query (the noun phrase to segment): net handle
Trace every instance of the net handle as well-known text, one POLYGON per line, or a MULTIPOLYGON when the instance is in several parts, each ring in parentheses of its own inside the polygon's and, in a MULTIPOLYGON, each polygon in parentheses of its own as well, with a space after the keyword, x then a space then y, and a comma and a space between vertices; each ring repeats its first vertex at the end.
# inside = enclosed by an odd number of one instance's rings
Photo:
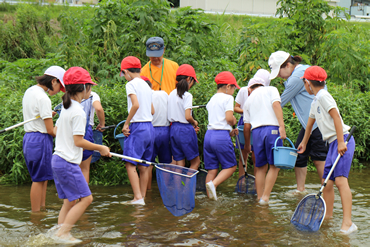
MULTIPOLYGON (((320 191, 317 196, 320 197, 323 191, 323 190, 327 183, 335 168, 341 156, 339 153, 335 161, 326 178, 323 184, 320 189, 320 191)), ((354 132, 356 128, 356 126, 353 126, 345 141, 345 145, 347 145, 347 144, 354 132)))

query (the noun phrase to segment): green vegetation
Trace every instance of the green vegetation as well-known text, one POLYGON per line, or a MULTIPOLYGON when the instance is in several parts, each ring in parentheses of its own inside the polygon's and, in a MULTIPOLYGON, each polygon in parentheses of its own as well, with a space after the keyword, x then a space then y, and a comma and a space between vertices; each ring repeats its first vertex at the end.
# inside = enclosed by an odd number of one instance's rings
MULTIPOLYGON (((370 160, 370 147, 366 141, 370 135, 367 131, 370 118, 370 66, 370 31, 368 24, 359 24, 335 18, 321 19, 323 15, 329 16, 329 12, 339 13, 341 9, 331 7, 323 0, 296 1, 281 0, 278 15, 288 16, 291 18, 267 18, 243 16, 217 15, 204 14, 202 10, 188 8, 172 9, 166 0, 146 1, 126 0, 128 1, 110 0, 101 2, 98 8, 88 7, 49 6, 0 4, 0 93, 2 101, 0 108, 1 129, 23 121, 21 100, 26 89, 35 83, 34 77, 40 75, 51 65, 58 65, 67 69, 72 66, 80 66, 86 68, 99 85, 93 88, 101 97, 106 116, 107 125, 116 124, 127 117, 125 82, 119 75, 120 62, 123 57, 130 55, 138 56, 144 65, 149 60, 145 55, 145 41, 152 36, 160 36, 164 38, 166 46, 165 57, 175 61, 180 64, 188 63, 194 66, 200 83, 190 90, 194 97, 194 105, 206 104, 216 91, 214 80, 215 75, 224 70, 232 71, 238 81, 239 85, 244 86, 259 68, 269 69, 267 61, 271 53, 277 50, 285 50, 294 55, 301 55, 306 64, 318 64, 328 71, 328 88, 337 101, 345 123, 359 127, 355 133, 356 149, 354 167, 361 168, 360 161, 370 160)), ((30 180, 23 158, 22 149, 23 128, 19 128, 0 135, 0 183, 24 183, 30 180)), ((104 158, 92 165, 91 180, 92 184, 114 185, 128 182, 126 172, 121 161, 117 159, 104 158)), ((300 125, 289 104, 284 110, 287 135, 291 140, 295 140, 300 129, 300 125)), ((207 124, 207 113, 205 109, 196 109, 194 115, 201 127, 198 137, 201 158, 203 142, 207 124)), ((104 143, 115 152, 121 152, 119 142, 113 138, 113 130, 107 130, 104 135, 104 143)), ((282 80, 276 78, 271 84, 283 91, 282 80)), ((54 106, 60 102, 60 96, 51 97, 54 106)))

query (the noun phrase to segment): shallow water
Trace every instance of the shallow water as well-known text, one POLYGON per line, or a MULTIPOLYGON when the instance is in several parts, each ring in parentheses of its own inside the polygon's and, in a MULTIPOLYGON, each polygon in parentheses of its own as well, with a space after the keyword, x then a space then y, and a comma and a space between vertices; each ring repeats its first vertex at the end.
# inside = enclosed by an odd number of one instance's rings
MULTIPOLYGON (((370 241, 370 228, 368 228, 370 216, 370 185, 367 174, 368 170, 361 171, 352 171, 350 175, 350 185, 353 195, 353 207, 352 218, 358 227, 358 231, 348 236, 339 235, 339 230, 341 226, 342 214, 340 198, 337 189, 334 210, 334 219, 325 222, 317 233, 298 232, 290 223, 290 218, 303 195, 292 195, 291 191, 295 188, 295 180, 294 173, 281 171, 271 196, 269 206, 261 206, 255 201, 255 197, 244 195, 239 195, 233 192, 237 179, 236 174, 217 189, 219 200, 215 202, 210 200, 202 193, 197 192, 195 209, 189 214, 179 217, 175 217, 164 207, 155 181, 153 181, 153 189, 147 193, 146 206, 127 206, 119 203, 133 198, 130 185, 113 187, 90 186, 95 200, 71 231, 74 236, 83 240, 83 243, 75 246, 234 246, 353 246, 368 246, 370 241)), ((55 246, 47 236, 47 231, 57 224, 57 218, 62 202, 58 199, 54 185, 48 186, 46 212, 31 215, 29 197, 30 185, 25 186, 0 186, 0 246, 55 246)), ((320 187, 316 173, 310 172, 307 177, 307 189, 309 193, 317 193, 320 187)))

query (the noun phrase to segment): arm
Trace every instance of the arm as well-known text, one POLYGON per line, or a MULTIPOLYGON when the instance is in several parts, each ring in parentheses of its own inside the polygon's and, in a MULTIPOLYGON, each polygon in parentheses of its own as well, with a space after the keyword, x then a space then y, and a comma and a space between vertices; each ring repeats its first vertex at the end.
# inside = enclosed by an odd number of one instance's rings
POLYGON ((193 127, 197 127, 198 126, 198 122, 192 117, 191 113, 191 109, 189 108, 190 109, 186 109, 185 112, 185 119, 191 124, 195 126, 193 127))
POLYGON ((280 135, 282 139, 286 139, 285 124, 284 126, 283 114, 280 102, 278 101, 274 101, 272 105, 273 109, 278 121, 279 125, 279 129, 280 135))
POLYGON ((301 79, 294 77, 292 77, 288 79, 285 89, 280 97, 281 97, 281 107, 284 107, 287 103, 291 101, 291 99, 295 97, 304 86, 303 82, 301 79))
POLYGON ((225 115, 227 123, 228 124, 231 126, 235 125, 237 122, 237 121, 233 114, 233 111, 226 111, 225 115))
POLYGON ((123 128, 122 130, 123 134, 127 137, 130 135, 129 130, 130 132, 129 127, 130 121, 131 121, 133 117, 136 113, 139 108, 139 103, 136 95, 134 94, 130 94, 129 96, 131 100, 132 104, 130 111, 123 128))
POLYGON ((339 153, 342 157, 344 154, 347 150, 346 143, 345 145, 343 134, 343 128, 341 119, 339 114, 336 108, 332 108, 329 112, 330 116, 333 118, 334 124, 336 130, 338 146, 338 155, 339 153))
POLYGON ((235 103, 234 110, 237 114, 238 113, 243 114, 243 109, 242 109, 240 104, 239 103, 235 103))
POLYGON ((47 133, 53 137, 55 137, 56 133, 56 131, 54 134, 54 129, 53 122, 52 118, 46 118, 45 120, 44 118, 44 123, 46 127, 47 133))
POLYGON ((74 142, 76 146, 82 148, 86 150, 95 150, 99 151, 102 156, 106 156, 111 157, 110 151, 108 147, 105 146, 92 143, 84 139, 82 135, 74 135, 73 138, 74 138, 74 142))
POLYGON ((307 143, 310 137, 314 123, 315 123, 315 119, 310 117, 309 117, 305 131, 304 137, 303 138, 297 149, 298 149, 298 153, 304 153, 304 152, 306 148, 307 143))
POLYGON ((101 101, 94 101, 93 104, 93 106, 95 109, 97 117, 98 117, 99 123, 96 128, 96 130, 103 131, 105 131, 100 129, 104 127, 105 127, 105 115, 104 110, 100 102, 101 101))

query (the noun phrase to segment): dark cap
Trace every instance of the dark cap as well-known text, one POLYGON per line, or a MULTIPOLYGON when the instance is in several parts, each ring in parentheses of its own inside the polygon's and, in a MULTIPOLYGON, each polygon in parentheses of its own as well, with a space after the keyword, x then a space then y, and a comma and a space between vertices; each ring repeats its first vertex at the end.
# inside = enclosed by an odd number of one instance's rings
POLYGON ((148 39, 146 43, 146 55, 149 57, 160 57, 163 55, 165 46, 164 47, 164 42, 162 38, 158 37, 152 37, 148 39))

